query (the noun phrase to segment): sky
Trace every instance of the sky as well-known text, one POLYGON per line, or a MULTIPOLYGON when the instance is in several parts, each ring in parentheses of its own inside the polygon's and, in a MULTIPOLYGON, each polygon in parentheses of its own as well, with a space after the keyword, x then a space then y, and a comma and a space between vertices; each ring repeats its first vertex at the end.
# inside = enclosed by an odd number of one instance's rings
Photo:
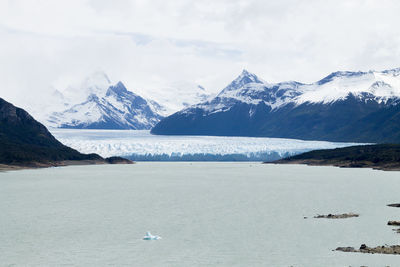
POLYGON ((41 99, 56 89, 62 90, 96 71, 104 71, 114 82, 122 80, 130 91, 162 88, 177 82, 192 82, 203 86, 212 92, 218 92, 245 69, 256 74, 268 82, 277 82, 291 80, 308 83, 313 82, 337 70, 380 70, 400 67, 400 0, 338 0, 334 1, 298 0, 205 0, 199 1, 177 0, 28 0, 0 0, 0 96, 17 104, 28 102, 32 99, 41 99))

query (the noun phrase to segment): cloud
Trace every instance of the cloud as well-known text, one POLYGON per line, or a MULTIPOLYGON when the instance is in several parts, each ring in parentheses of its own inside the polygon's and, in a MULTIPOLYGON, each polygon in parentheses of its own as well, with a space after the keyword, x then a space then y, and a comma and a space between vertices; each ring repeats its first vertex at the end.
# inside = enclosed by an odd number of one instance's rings
POLYGON ((187 81, 199 83, 212 91, 220 90, 244 68, 256 73, 266 80, 273 82, 288 80, 297 80, 303 82, 312 82, 333 71, 346 70, 388 69, 400 66, 400 36, 399 19, 400 2, 394 0, 370 1, 357 0, 315 1, 286 0, 278 1, 250 0, 212 0, 196 1, 174 0, 122 0, 118 1, 96 0, 33 1, 29 0, 0 1, 0 76, 2 83, 0 95, 17 103, 27 102, 31 99, 50 92, 55 88, 63 88, 96 70, 104 70, 112 79, 124 81, 131 90, 162 87, 177 81, 187 81))

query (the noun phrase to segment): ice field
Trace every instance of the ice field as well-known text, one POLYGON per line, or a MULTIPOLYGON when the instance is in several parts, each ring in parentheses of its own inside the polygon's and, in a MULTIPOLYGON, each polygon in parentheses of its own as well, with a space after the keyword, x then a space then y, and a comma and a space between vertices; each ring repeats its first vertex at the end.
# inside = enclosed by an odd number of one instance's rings
POLYGON ((74 148, 83 153, 97 153, 104 157, 115 156, 123 156, 136 160, 147 161, 151 160, 160 161, 180 161, 184 160, 191 161, 266 161, 275 160, 283 157, 317 149, 333 148, 354 145, 354 143, 339 143, 320 141, 307 141, 291 139, 271 138, 239 137, 195 136, 171 136, 151 135, 149 131, 127 130, 87 130, 65 129, 52 129, 51 131, 55 137, 65 144, 74 148))

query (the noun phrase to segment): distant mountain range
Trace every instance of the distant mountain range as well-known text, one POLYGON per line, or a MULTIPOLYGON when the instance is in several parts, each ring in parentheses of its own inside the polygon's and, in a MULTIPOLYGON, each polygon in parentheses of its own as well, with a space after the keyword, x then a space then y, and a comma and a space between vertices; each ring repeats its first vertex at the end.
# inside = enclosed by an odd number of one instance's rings
POLYGON ((152 134, 185 135, 256 136, 318 140, 362 142, 400 142, 400 68, 383 71, 355 72, 335 72, 312 84, 305 84, 293 81, 277 83, 269 83, 252 74, 245 70, 213 99, 186 108, 161 120, 152 130, 152 134))
POLYGON ((158 94, 153 94, 153 100, 147 97, 143 97, 127 89, 124 84, 120 81, 115 84, 111 82, 106 74, 102 72, 96 72, 86 78, 81 84, 69 87, 62 91, 55 89, 50 102, 45 108, 41 106, 34 113, 48 126, 56 128, 102 129, 132 129, 137 130, 150 129, 165 116, 173 113, 185 107, 201 102, 206 101, 210 95, 204 88, 200 86, 186 83, 189 88, 179 88, 182 84, 172 87, 163 88, 158 94), (162 104, 159 104, 154 98, 162 100, 162 104))
POLYGON ((101 129, 150 129, 163 117, 159 114, 162 108, 158 103, 146 99, 128 90, 121 81, 113 85, 104 73, 96 73, 88 78, 79 86, 68 88, 64 92, 56 91, 54 97, 60 105, 52 107, 59 110, 50 113, 47 117, 45 123, 50 126, 60 128, 101 129))
POLYGON ((84 102, 77 104, 61 112, 55 112, 51 114, 48 120, 49 124, 61 128, 76 128, 99 129, 149 129, 157 123, 163 117, 156 112, 161 107, 155 102, 151 102, 127 90, 121 81, 115 85, 111 86, 107 90, 105 95, 90 94, 84 102))

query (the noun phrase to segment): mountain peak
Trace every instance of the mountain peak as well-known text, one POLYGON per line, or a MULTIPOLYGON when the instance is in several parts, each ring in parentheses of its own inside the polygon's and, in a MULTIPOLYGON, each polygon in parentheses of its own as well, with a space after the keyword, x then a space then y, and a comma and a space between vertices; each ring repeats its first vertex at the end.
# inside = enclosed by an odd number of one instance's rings
POLYGON ((110 95, 110 94, 114 93, 118 95, 122 94, 123 93, 127 93, 128 91, 125 86, 120 80, 116 85, 110 86, 107 91, 106 95, 110 95))
POLYGON ((249 73, 246 69, 243 69, 241 75, 250 75, 250 71, 249 73))
POLYGON ((90 94, 87 99, 88 102, 99 102, 99 97, 95 94, 90 94))
POLYGON ((265 82, 263 81, 256 76, 255 74, 249 72, 245 69, 243 69, 242 73, 226 87, 223 91, 228 91, 237 90, 241 88, 245 85, 249 83, 259 83, 261 84, 265 82))
POLYGON ((250 72, 245 69, 243 69, 241 73, 238 77, 238 78, 242 78, 247 77, 253 80, 255 81, 253 82, 258 82, 256 81, 260 79, 254 74, 250 72))

